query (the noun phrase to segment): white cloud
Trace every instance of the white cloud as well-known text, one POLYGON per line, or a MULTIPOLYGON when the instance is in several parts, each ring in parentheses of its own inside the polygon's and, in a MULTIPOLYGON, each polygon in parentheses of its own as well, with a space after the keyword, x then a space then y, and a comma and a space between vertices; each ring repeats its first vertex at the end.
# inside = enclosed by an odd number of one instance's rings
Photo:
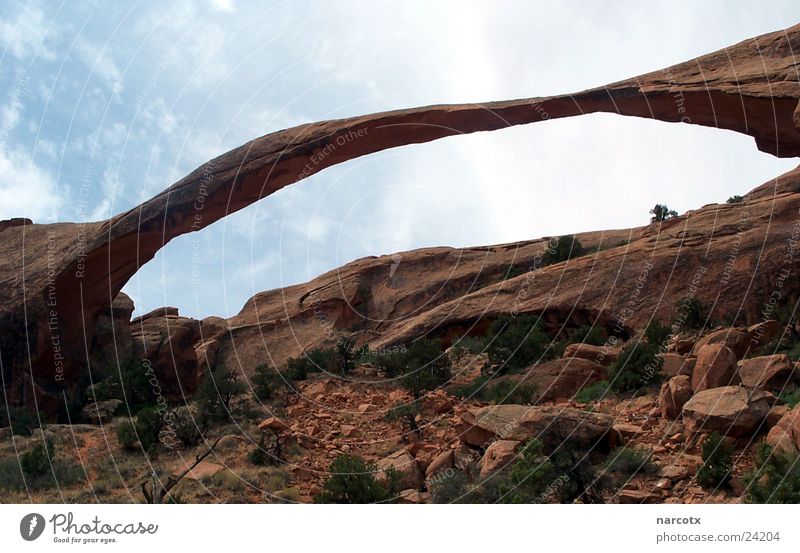
POLYGON ((9 151, 0 148, 0 219, 15 217, 29 217, 36 222, 49 222, 56 219, 57 211, 62 204, 61 198, 57 195, 55 182, 51 174, 34 163, 29 154, 21 149, 16 149, 9 151))
POLYGON ((233 4, 233 0, 211 0, 211 4, 213 8, 220 11, 227 12, 232 12, 236 10, 233 4))
POLYGON ((56 57, 54 52, 46 44, 57 35, 57 31, 45 19, 45 13, 36 5, 26 4, 15 18, 5 19, 0 19, 0 44, 18 60, 26 60, 34 55, 42 59, 50 61, 56 57))
POLYGON ((120 94, 123 90, 122 81, 122 75, 120 70, 113 59, 108 45, 101 47, 88 41, 82 37, 78 37, 75 46, 75 51, 80 59, 104 84, 115 96, 120 94))

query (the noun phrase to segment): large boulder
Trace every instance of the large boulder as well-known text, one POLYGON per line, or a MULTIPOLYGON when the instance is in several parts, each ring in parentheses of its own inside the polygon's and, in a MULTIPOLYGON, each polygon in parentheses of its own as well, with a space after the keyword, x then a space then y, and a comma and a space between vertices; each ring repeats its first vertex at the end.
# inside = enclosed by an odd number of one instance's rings
POLYGON ((618 358, 620 352, 619 348, 611 347, 606 345, 600 346, 582 343, 574 343, 567 346, 562 357, 565 359, 582 359, 594 362, 603 366, 608 366, 618 358))
POLYGON ((613 417, 606 414, 583 411, 578 409, 549 406, 495 405, 462 414, 458 429, 461 440, 471 446, 488 448, 494 440, 513 440, 522 442, 535 437, 543 441, 546 445, 555 446, 566 440, 579 446, 590 447, 597 445, 606 447, 614 422, 613 417))
POLYGON ((794 364, 785 353, 750 358, 742 360, 739 364, 739 376, 743 385, 752 388, 759 388, 780 391, 789 383, 796 380, 798 376, 798 371, 794 364))
POLYGON ((386 481, 387 477, 386 472, 390 469, 394 469, 400 476, 400 483, 401 488, 405 488, 420 489, 424 480, 422 472, 414 457, 406 449, 401 449, 377 462, 377 467, 378 471, 376 478, 380 481, 386 481))
POLYGON ((680 374, 691 376, 695 366, 696 358, 694 357, 689 357, 676 353, 664 353, 662 356, 663 363, 662 364, 661 373, 668 378, 676 376, 680 374))
POLYGON ((775 426, 771 428, 765 441, 779 450, 794 453, 800 453, 800 403, 789 412, 785 414, 778 422, 775 426))
POLYGON ((525 383, 535 385, 539 401, 554 401, 562 399, 571 399, 580 390, 587 385, 597 382, 605 378, 606 374, 605 368, 601 365, 592 361, 580 358, 563 358, 535 365, 527 369, 522 379, 525 383))
POLYGON ((733 351, 722 343, 703 345, 697 352, 697 358, 692 375, 692 388, 695 393, 707 389, 738 384, 739 379, 737 371, 737 358, 733 351))
POLYGON ((522 442, 515 440, 497 440, 490 445, 486 450, 481 461, 481 468, 480 477, 483 479, 487 477, 492 473, 505 467, 516 458, 516 449, 522 442))
POLYGON ((743 387, 737 386, 726 386, 697 392, 683 407, 683 415, 686 428, 692 432, 715 432, 734 437, 752 436, 760 427, 768 415, 774 398, 770 393, 758 390, 751 391, 743 387))
POLYGON ((751 347, 751 337, 748 332, 735 328, 724 328, 712 332, 700 338, 694 345, 693 352, 699 356, 699 352, 704 346, 718 344, 724 345, 730 349, 738 358, 744 357, 747 352, 751 347))
POLYGON ((81 411, 82 418, 89 424, 101 425, 111 421, 122 403, 120 399, 110 399, 86 405, 81 411))
POLYGON ((677 419, 680 415, 685 404, 692 397, 692 390, 690 378, 685 375, 679 375, 671 378, 661 386, 658 398, 658 404, 662 417, 668 419, 677 419))

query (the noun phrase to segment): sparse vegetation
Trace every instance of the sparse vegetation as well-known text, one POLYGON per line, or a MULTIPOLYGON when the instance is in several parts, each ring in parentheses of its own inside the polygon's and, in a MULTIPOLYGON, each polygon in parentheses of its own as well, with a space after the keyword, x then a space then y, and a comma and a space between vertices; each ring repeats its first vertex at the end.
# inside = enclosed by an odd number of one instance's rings
POLYGON ((796 453, 780 452, 763 443, 757 454, 753 471, 746 476, 745 481, 747 488, 747 500, 751 503, 770 503, 793 504, 800 503, 800 459, 796 453))
POLYGON ((116 432, 118 441, 123 448, 130 451, 134 451, 138 439, 133 421, 127 420, 123 420, 118 424, 116 432))
POLYGON ((276 394, 282 387, 284 383, 283 378, 277 372, 272 370, 265 364, 258 364, 251 379, 252 388, 254 396, 261 402, 267 401, 274 398, 276 394))
POLYGON ((532 405, 537 401, 538 391, 534 384, 509 380, 500 380, 494 383, 490 376, 483 375, 467 385, 453 386, 451 393, 457 397, 496 404, 517 404, 532 405))
POLYGON ((344 454, 337 457, 330 466, 330 474, 324 482, 322 491, 314 497, 314 503, 357 504, 367 504, 385 502, 390 498, 386 487, 375 478, 377 468, 374 464, 366 462, 358 456, 344 454))
POLYGON ((663 347, 670 335, 671 329, 669 326, 663 325, 657 319, 652 319, 648 324, 645 330, 645 336, 648 344, 659 347, 663 347))
POLYGON ((605 463, 605 469, 609 472, 627 479, 638 474, 655 474, 658 469, 657 465, 651 462, 649 454, 639 449, 623 446, 615 449, 610 452, 605 463))
POLYGON ((696 477, 698 484, 707 489, 716 489, 724 485, 729 481, 733 467, 732 456, 733 452, 733 448, 725 442, 724 438, 718 432, 713 432, 708 437, 703 444, 701 453, 702 453, 703 464, 698 471, 696 477))
POLYGON ((745 199, 740 195, 736 195, 729 197, 726 201, 727 204, 731 204, 740 203, 745 199))
POLYGON ((376 356, 374 363, 388 378, 402 376, 400 383, 416 397, 420 397, 424 392, 438 387, 448 382, 451 377, 451 371, 450 358, 444 353, 440 339, 421 338, 417 340, 404 350, 399 350, 380 356, 376 356))
POLYGON ((800 387, 795 387, 790 389, 788 388, 781 391, 779 395, 779 400, 787 405, 792 408, 796 406, 800 401, 800 387))
POLYGON ((578 239, 572 235, 566 235, 550 240, 546 249, 542 257, 542 266, 550 265, 568 260, 585 254, 583 247, 578 239))
POLYGON ((691 330, 698 330, 705 327, 709 320, 709 312, 707 306, 700 300, 697 297, 693 296, 679 303, 677 309, 679 316, 679 320, 682 320, 684 328, 691 330))
POLYGON ((421 439, 422 435, 422 432, 417 423, 416 418, 419 412, 419 410, 416 403, 411 404, 403 403, 396 403, 388 410, 384 418, 389 422, 402 421, 407 430, 416 433, 421 439))
POLYGON ((568 343, 582 343, 590 345, 599 346, 604 345, 608 337, 605 329, 598 325, 581 325, 570 333, 568 339, 568 343))
POLYGON ((660 381, 661 376, 660 372, 663 361, 657 346, 644 342, 636 342, 625 347, 619 357, 608 367, 607 371, 611 387, 614 391, 621 392, 640 389, 648 384, 654 384, 660 381))
POLYGON ((677 217, 678 213, 674 210, 669 209, 667 205, 663 204, 656 204, 653 209, 651 209, 649 213, 652 215, 651 219, 651 223, 662 222, 672 218, 677 217))
POLYGON ((585 386, 576 393, 575 400, 580 403, 589 403, 609 397, 612 393, 609 382, 605 380, 585 386))
POLYGON ((19 457, 7 457, 0 460, 0 489, 11 491, 18 491, 22 490, 31 491, 59 487, 67 487, 84 480, 85 476, 80 466, 71 460, 57 457, 54 443, 49 439, 43 443, 39 443, 19 457))
POLYGON ((536 317, 532 316, 520 316, 518 317, 502 317, 493 322, 487 335, 487 351, 491 365, 489 372, 500 375, 521 370, 535 363, 553 358, 557 354, 552 347, 551 338, 542 330, 536 317))
POLYGON ((198 417, 201 427, 207 427, 214 423, 222 422, 230 419, 232 415, 231 410, 231 402, 237 396, 243 393, 246 389, 237 372, 221 367, 207 373, 204 378, 196 395, 199 415, 198 417))

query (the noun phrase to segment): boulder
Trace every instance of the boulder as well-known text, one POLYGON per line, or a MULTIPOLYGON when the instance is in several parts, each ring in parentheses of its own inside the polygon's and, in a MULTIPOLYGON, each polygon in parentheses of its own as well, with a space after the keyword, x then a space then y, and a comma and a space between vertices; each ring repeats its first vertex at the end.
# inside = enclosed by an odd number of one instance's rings
POLYGON ((669 378, 679 375, 686 375, 691 376, 695 365, 696 359, 695 357, 686 357, 683 355, 676 353, 664 353, 662 356, 663 361, 661 371, 663 375, 669 378))
POLYGON ((523 441, 536 437, 543 441, 545 445, 556 446, 566 439, 579 446, 590 447, 597 445, 606 446, 614 421, 613 417, 606 414, 584 411, 579 409, 550 406, 495 405, 464 413, 458 426, 461 440, 472 446, 487 447, 496 439, 523 441), (470 441, 478 435, 479 441, 470 441))
POLYGON ((709 433, 714 431, 733 437, 740 437, 751 436, 761 427, 769 413, 774 396, 770 393, 758 390, 751 391, 743 387, 737 386, 726 386, 701 391, 695 394, 683 407, 683 415, 686 427, 688 431, 709 433))
POLYGON ((387 478, 386 471, 393 467, 400 475, 400 486, 403 488, 420 489, 423 483, 423 475, 414 457, 406 449, 402 449, 378 461, 377 466, 378 471, 376 478, 380 481, 386 481, 387 478))
POLYGON ((747 332, 750 337, 751 349, 755 349, 768 344, 781 335, 784 330, 784 326, 778 320, 768 320, 753 325, 747 328, 747 332))
POLYGON ((536 388, 539 401, 552 401, 572 399, 577 392, 587 385, 603 380, 606 376, 606 370, 602 365, 582 358, 563 358, 531 366, 526 370, 522 380, 527 384, 533 384, 536 388))
POLYGON ((692 390, 690 378, 685 375, 678 375, 665 382, 661 387, 658 398, 658 403, 662 417, 666 419, 677 419, 681 413, 684 405, 692 397, 692 390))
POLYGON ((775 405, 771 408, 766 420, 766 427, 770 429, 777 425, 783 417, 791 411, 791 407, 787 405, 775 405))
POLYGON ((691 352, 697 342, 696 338, 690 337, 679 337, 671 344, 669 350, 681 355, 685 355, 691 352))
POLYGON ((427 467, 425 473, 426 478, 444 470, 454 467, 454 453, 452 449, 447 450, 443 451, 434 457, 427 467))
POLYGON ((766 439, 766 442, 781 451, 793 453, 800 453, 800 403, 789 412, 783 415, 776 425, 770 429, 766 439))
POLYGON ((487 477, 492 473, 503 468, 516 458, 516 449, 522 442, 514 440, 497 440, 490 445, 486 450, 481 461, 481 469, 480 476, 482 479, 487 477))
POLYGON ((718 343, 704 345, 697 350, 697 358, 692 375, 692 389, 696 393, 707 389, 738 384, 739 379, 737 371, 737 358, 733 351, 723 344, 718 343))
POLYGON ((599 346, 582 343, 574 343, 567 346, 562 357, 565 359, 581 359, 588 360, 603 366, 608 366, 618 358, 619 354, 619 349, 605 345, 599 346))
POLYGON ((744 359, 739 364, 739 375, 743 385, 752 388, 759 388, 780 391, 789 383, 797 379, 798 372, 794 364, 786 354, 769 355, 744 359))
POLYGON ((699 352, 704 346, 711 345, 723 345, 730 349, 739 359, 744 357, 751 346, 751 335, 744 331, 736 328, 724 328, 712 332, 700 338, 694 345, 693 352, 699 356, 699 352))
POLYGON ((118 399, 110 399, 103 401, 89 404, 84 407, 81 412, 83 420, 90 424, 100 425, 111 421, 116 413, 120 405, 122 405, 122 401, 118 399))

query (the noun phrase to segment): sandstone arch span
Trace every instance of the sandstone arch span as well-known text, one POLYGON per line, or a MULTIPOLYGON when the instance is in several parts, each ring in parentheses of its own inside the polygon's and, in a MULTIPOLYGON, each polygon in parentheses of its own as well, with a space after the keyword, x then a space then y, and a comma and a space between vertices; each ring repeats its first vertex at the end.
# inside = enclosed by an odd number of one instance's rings
POLYGON ((54 413, 63 403, 62 392, 71 388, 93 335, 95 322, 131 276, 172 238, 204 227, 284 187, 328 167, 367 154, 404 145, 426 142, 449 136, 590 113, 605 112, 728 129, 753 136, 759 149, 781 157, 800 156, 799 72, 800 25, 750 39, 736 45, 669 68, 575 94, 475 104, 441 105, 394 111, 303 125, 257 138, 209 162, 134 209, 97 223, 36 225, 22 219, 0 223, 0 358, 4 386, 12 401, 54 413))

